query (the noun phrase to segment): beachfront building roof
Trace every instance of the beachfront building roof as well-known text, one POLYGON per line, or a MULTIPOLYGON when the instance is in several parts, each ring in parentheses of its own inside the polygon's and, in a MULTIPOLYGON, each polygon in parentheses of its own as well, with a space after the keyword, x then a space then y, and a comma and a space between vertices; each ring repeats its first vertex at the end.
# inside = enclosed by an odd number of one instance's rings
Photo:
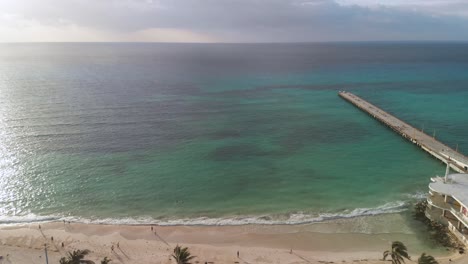
POLYGON ((468 245, 468 174, 448 174, 448 170, 445 177, 438 177, 432 178, 429 187, 428 206, 426 212, 426 216, 430 219, 441 223, 447 225, 450 231, 462 242, 466 245, 468 245))
POLYGON ((451 196, 460 203, 468 206, 468 174, 451 174, 447 176, 447 181, 446 183, 445 178, 437 177, 432 180, 432 183, 429 184, 429 189, 432 191, 437 193, 451 196))

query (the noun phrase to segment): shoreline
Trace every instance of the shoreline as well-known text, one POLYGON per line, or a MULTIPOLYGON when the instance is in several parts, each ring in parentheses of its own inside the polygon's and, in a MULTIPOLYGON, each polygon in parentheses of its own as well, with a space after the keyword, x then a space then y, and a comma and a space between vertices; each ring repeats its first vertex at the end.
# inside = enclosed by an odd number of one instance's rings
MULTIPOLYGON (((299 225, 254 225, 232 226, 168 226, 146 225, 117 225, 66 223, 40 223, 41 230, 38 223, 10 226, 0 225, 0 255, 4 256, 9 255, 9 263, 44 263, 44 243, 48 243, 50 263, 55 263, 69 251, 80 249, 88 249, 92 251, 88 259, 97 262, 106 256, 112 258, 114 263, 172 263, 168 258, 177 244, 189 248, 190 252, 198 258, 194 261, 220 263, 306 263, 349 262, 382 263, 382 252, 390 247, 391 241, 400 240, 406 244, 414 260, 423 252, 445 259, 449 256, 440 248, 429 249, 422 238, 415 233, 390 232, 374 234, 368 234, 360 232, 340 232, 340 228, 365 224, 367 218, 354 221, 344 221, 299 225), (118 250, 111 251, 111 246, 121 245, 118 250), (241 255, 241 259, 236 256, 237 250, 241 255), (64 247, 60 247, 63 241, 64 247)), ((381 222, 385 217, 373 217, 372 221, 381 222)), ((388 221, 394 221, 399 217, 395 216, 388 221)), ((405 226, 402 230, 407 230, 405 226)))
POLYGON ((381 215, 385 215, 403 213, 409 210, 413 201, 407 201, 397 200, 399 201, 389 202, 375 207, 363 208, 356 208, 334 213, 324 213, 312 214, 300 212, 286 213, 282 214, 280 213, 268 215, 240 215, 212 217, 184 217, 176 219, 167 219, 165 220, 154 218, 150 216, 110 218, 90 218, 70 217, 54 215, 42 216, 31 214, 24 216, 5 216, 2 220, 0 217, 0 225, 18 225, 36 223, 41 223, 69 221, 75 223, 91 224, 128 225, 148 225, 171 226, 231 226, 254 225, 296 225, 311 224, 363 217, 371 217, 381 215))

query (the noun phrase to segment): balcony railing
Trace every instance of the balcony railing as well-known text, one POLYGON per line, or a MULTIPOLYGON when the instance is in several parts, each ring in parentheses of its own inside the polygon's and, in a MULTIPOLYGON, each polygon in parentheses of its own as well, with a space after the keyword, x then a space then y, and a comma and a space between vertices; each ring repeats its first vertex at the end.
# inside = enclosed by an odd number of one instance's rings
POLYGON ((455 209, 456 208, 451 207, 450 209, 451 213, 467 227, 468 227, 468 220, 462 213, 455 209))
POLYGON ((458 230, 449 220, 448 224, 448 228, 460 241, 466 245, 468 245, 468 239, 459 231, 458 230))

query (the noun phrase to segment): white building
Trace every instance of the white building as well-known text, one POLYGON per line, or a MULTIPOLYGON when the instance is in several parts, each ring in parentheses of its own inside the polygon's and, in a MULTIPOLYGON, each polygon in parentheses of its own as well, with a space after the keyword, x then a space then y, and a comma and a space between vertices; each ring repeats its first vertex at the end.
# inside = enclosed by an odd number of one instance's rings
POLYGON ((441 223, 447 226, 452 233, 463 243, 468 246, 468 174, 448 174, 449 170, 448 165, 445 177, 439 177, 431 178, 431 182, 429 185, 429 195, 427 199, 428 203, 426 211, 426 216, 430 219, 441 223))

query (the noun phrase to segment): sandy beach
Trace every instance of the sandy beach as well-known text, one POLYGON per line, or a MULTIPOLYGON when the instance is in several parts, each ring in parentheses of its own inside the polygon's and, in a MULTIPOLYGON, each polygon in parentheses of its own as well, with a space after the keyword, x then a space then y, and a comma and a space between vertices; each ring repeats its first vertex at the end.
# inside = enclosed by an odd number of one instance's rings
MULTIPOLYGON (((414 261, 423 251, 427 251, 420 238, 414 234, 392 233, 369 234, 356 232, 338 232, 345 225, 355 225, 361 220, 357 219, 305 225, 264 226, 260 225, 230 226, 155 226, 143 225, 139 226, 68 223, 59 222, 49 223, 34 224, 2 226, 0 230, 0 254, 4 258, 2 263, 45 263, 44 244, 47 244, 49 263, 56 263, 69 251, 80 249, 92 250, 88 258, 98 263, 103 257, 110 257, 116 263, 175 263, 170 256, 175 245, 187 246, 192 254, 198 257, 192 263, 344 263, 386 263, 381 260, 383 250, 390 247, 391 240, 404 240, 414 261), (241 256, 237 258, 237 250, 241 256), (114 244, 114 251, 110 250, 114 244)), ((437 257, 440 263, 449 263, 450 257, 453 263, 468 263, 466 259, 457 253, 447 253, 437 249, 426 252, 437 257)), ((375 216, 372 221, 378 222, 384 216, 375 216)))

